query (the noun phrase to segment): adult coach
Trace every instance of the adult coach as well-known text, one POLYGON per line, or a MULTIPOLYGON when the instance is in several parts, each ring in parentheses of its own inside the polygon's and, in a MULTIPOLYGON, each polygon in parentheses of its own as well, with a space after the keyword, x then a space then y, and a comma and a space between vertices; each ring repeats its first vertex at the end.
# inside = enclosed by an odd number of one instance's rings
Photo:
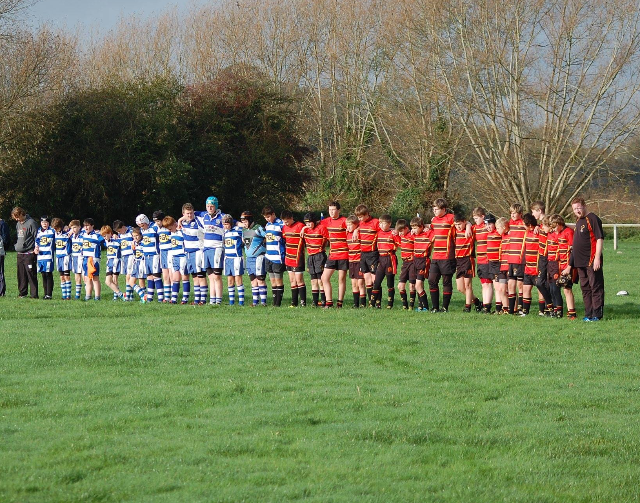
POLYGON ((23 208, 16 207, 12 210, 11 217, 16 220, 17 240, 15 247, 17 254, 17 273, 19 296, 26 297, 28 292, 28 286, 30 286, 31 294, 31 298, 38 298, 37 263, 37 257, 34 252, 36 235, 38 231, 38 226, 34 220, 27 214, 23 208))
POLYGON ((601 219, 593 213, 587 211, 585 200, 579 197, 572 200, 572 207, 574 214, 577 218, 573 241, 573 246, 571 260, 571 266, 577 269, 580 285, 582 292, 585 310, 585 316, 582 321, 600 321, 603 317, 604 299, 604 280, 602 266, 603 231, 601 219))

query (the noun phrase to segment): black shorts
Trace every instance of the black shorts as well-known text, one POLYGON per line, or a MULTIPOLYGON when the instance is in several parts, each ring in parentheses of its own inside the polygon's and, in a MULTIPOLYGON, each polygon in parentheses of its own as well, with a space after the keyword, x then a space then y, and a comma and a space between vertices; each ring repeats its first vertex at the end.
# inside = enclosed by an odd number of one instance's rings
POLYGON ((379 251, 372 251, 370 252, 362 252, 360 262, 360 268, 363 273, 368 273, 375 274, 376 270, 378 266, 379 258, 379 251))
POLYGON ((547 280, 547 273, 548 261, 547 257, 543 256, 539 256, 538 263, 538 273, 537 277, 546 282, 547 280))
POLYGON ((488 268, 490 277, 493 281, 497 281, 497 276, 499 275, 500 271, 500 262, 498 261, 490 261, 488 265, 488 268))
POLYGON ((504 271, 500 270, 494 277, 494 281, 501 283, 505 283, 505 285, 508 281, 508 271, 504 271))
POLYGON ((304 263, 302 262, 299 266, 295 267, 291 266, 286 266, 286 271, 288 272, 301 273, 305 271, 304 263))
POLYGON ((551 283, 555 283, 559 276, 559 263, 556 261, 548 261, 547 266, 547 281, 551 283))
POLYGON ((307 267, 312 279, 319 279, 322 275, 327 258, 325 252, 321 252, 311 255, 309 255, 307 259, 307 267))
POLYGON ((59 271, 59 275, 62 276, 70 276, 70 271, 68 270, 66 271, 59 271))
MULTIPOLYGON (((110 276, 114 275, 115 276, 119 276, 119 273, 116 273, 112 271, 107 271, 105 274, 105 276, 110 276)), ((69 275, 67 274, 69 273, 65 274, 65 275, 69 275)))
POLYGON ((432 260, 429 271, 429 275, 437 274, 444 275, 453 276, 456 272, 457 264, 455 258, 453 259, 442 259, 432 260))
POLYGON ((383 271, 385 275, 395 275, 397 272, 397 257, 394 253, 390 255, 382 255, 379 260, 376 275, 381 274, 383 271))
POLYGON ((325 269, 339 270, 344 271, 349 271, 349 264, 348 259, 337 259, 339 260, 332 259, 328 259, 325 264, 325 269))
POLYGON ((524 264, 509 264, 509 268, 507 276, 509 280, 516 280, 520 281, 524 279, 524 264))
POLYGON ((207 274, 209 274, 222 275, 223 269, 221 268, 207 268, 207 274))
POLYGON ((473 268, 473 264, 470 256, 466 257, 460 257, 456 259, 456 279, 463 278, 473 278, 474 273, 473 268))
POLYGON ((268 259, 266 259, 266 269, 267 273, 272 274, 283 274, 285 270, 285 265, 282 263, 277 263, 273 262, 268 259))
POLYGON ((361 265, 360 261, 356 262, 349 262, 349 275, 350 279, 363 279, 364 275, 360 269, 361 265))
POLYGON ((476 271, 478 278, 486 280, 493 280, 493 274, 491 274, 490 266, 489 262, 484 264, 477 264, 476 267, 476 271))
POLYGON ((415 284, 417 276, 417 272, 415 268, 415 264, 414 260, 405 260, 402 264, 400 273, 399 278, 399 283, 406 283, 407 281, 411 284, 415 284))
POLYGON ((414 257, 414 267, 416 275, 416 280, 423 281, 427 278, 429 272, 430 266, 430 260, 426 257, 414 257))
POLYGON ((523 284, 529 286, 535 286, 537 282, 538 276, 534 275, 524 274, 523 284))

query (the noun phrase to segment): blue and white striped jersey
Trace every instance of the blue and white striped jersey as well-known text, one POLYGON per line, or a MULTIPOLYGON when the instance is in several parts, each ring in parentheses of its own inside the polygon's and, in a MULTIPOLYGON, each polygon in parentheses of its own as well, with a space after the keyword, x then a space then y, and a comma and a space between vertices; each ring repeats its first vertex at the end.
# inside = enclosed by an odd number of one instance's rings
POLYGON ((41 227, 37 233, 35 242, 38 249, 38 260, 53 260, 53 256, 55 245, 55 232, 51 227, 44 231, 41 227))
POLYGON ((282 229, 284 225, 283 221, 278 218, 272 223, 267 223, 264 228, 265 232, 266 248, 266 258, 272 262, 277 263, 283 263, 285 255, 285 243, 282 237, 282 229))
POLYGON ((196 219, 199 221, 204 231, 204 250, 214 249, 224 247, 223 242, 224 230, 222 222, 223 213, 218 209, 216 213, 212 216, 206 212, 195 212, 196 219))
POLYGON ((134 240, 133 247, 133 252, 134 258, 135 260, 139 260, 143 258, 144 257, 142 240, 141 242, 136 243, 134 240))
POLYGON ((72 247, 72 241, 70 236, 68 232, 55 232, 55 250, 57 258, 62 258, 71 255, 72 247))
POLYGON ((156 226, 157 228, 159 247, 160 250, 168 250, 172 248, 171 237, 171 232, 167 229, 160 226, 156 226))
POLYGON ((76 235, 72 233, 69 234, 72 244, 71 251, 72 249, 72 256, 77 257, 81 257, 83 248, 83 240, 84 230, 82 230, 76 235))
POLYGON ((121 246, 118 238, 113 238, 109 241, 105 240, 105 244, 107 249, 107 258, 121 258, 121 246))
POLYGON ((118 239, 120 244, 120 249, 121 257, 125 257, 129 256, 133 254, 133 237, 131 232, 133 227, 128 226, 126 232, 118 235, 118 239))
POLYGON ((170 234, 171 238, 171 248, 170 253, 172 257, 181 258, 186 256, 185 251, 185 239, 182 231, 178 230, 170 234))
POLYGON ((94 230, 90 233, 83 232, 82 237, 82 254, 83 258, 86 257, 101 258, 101 248, 105 245, 105 241, 103 236, 94 230))
POLYGON ((243 250, 244 246, 243 237, 243 232, 241 227, 236 226, 229 230, 225 230, 224 236, 225 258, 235 258, 242 257, 243 250))
POLYGON ((142 243, 143 253, 146 255, 157 255, 159 252, 158 233, 156 227, 151 226, 144 230, 141 229, 142 237, 142 243))
POLYGON ((265 237, 265 231, 263 227, 257 224, 249 229, 243 229, 243 237, 245 248, 245 253, 247 257, 257 257, 266 254, 265 237))
POLYGON ((194 252, 202 249, 201 239, 203 234, 203 230, 201 225, 197 219, 195 219, 189 222, 183 221, 181 230, 184 238, 184 246, 185 252, 194 252))

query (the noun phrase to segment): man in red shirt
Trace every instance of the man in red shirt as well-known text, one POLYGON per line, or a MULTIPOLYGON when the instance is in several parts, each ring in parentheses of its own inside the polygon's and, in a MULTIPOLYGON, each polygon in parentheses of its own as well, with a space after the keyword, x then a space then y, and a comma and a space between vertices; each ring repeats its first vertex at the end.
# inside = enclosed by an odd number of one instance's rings
POLYGON ((326 254, 324 250, 328 237, 326 229, 320 224, 320 220, 315 213, 307 213, 304 217, 305 228, 300 232, 303 236, 307 251, 307 266, 311 279, 313 307, 318 307, 320 298, 324 307, 326 301, 321 280, 327 258, 326 254))
POLYGON ((355 214, 359 221, 358 229, 354 233, 354 239, 359 239, 361 250, 361 258, 360 267, 364 277, 367 298, 371 298, 373 282, 378 265, 379 255, 376 245, 377 232, 380 231, 379 220, 370 215, 368 207, 363 204, 359 204, 355 210, 355 214))
POLYGON ((304 276, 305 264, 304 263, 303 238, 300 231, 306 226, 301 222, 295 222, 291 211, 285 209, 281 214, 281 220, 285 223, 282 231, 282 235, 285 242, 285 266, 288 271, 292 295, 292 300, 291 307, 298 307, 298 301, 301 307, 306 307, 306 286, 304 280, 304 276))
MULTIPOLYGON (((452 278, 456 271, 454 215, 447 210, 447 200, 438 197, 433 204, 434 217, 431 222, 431 229, 433 233, 433 251, 428 280, 432 305, 432 312, 439 312, 439 282, 442 277, 443 294, 442 312, 448 312, 452 291, 452 278)), ((467 222, 465 233, 469 238, 472 234, 471 225, 467 222)))
POLYGON ((332 201, 328 207, 329 217, 321 221, 321 225, 325 227, 328 233, 330 248, 329 254, 322 277, 322 281, 326 298, 326 308, 333 307, 331 278, 336 269, 338 272, 338 294, 337 307, 342 308, 346 287, 346 280, 349 267, 348 262, 348 246, 346 236, 346 218, 340 215, 340 203, 336 201, 332 201))

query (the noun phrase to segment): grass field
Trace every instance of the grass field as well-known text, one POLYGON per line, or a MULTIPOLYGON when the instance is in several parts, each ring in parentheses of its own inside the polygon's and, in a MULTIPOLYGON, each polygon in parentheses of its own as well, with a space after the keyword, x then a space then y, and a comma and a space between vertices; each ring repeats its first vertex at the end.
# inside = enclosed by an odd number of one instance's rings
MULTIPOLYGON (((425 501, 532 501, 637 501, 640 497, 640 315, 637 265, 640 243, 621 243, 622 254, 614 254, 608 241, 605 248, 606 320, 599 323, 462 314, 461 296, 455 293, 450 314, 391 311, 205 307, 127 304, 106 300, 88 303, 15 299, 15 254, 7 256, 8 297, 0 299, 0 502, 161 501, 425 501), (615 297, 617 290, 629 290, 630 297, 615 297)), ((583 313, 579 288, 575 287, 579 316, 583 313)))

